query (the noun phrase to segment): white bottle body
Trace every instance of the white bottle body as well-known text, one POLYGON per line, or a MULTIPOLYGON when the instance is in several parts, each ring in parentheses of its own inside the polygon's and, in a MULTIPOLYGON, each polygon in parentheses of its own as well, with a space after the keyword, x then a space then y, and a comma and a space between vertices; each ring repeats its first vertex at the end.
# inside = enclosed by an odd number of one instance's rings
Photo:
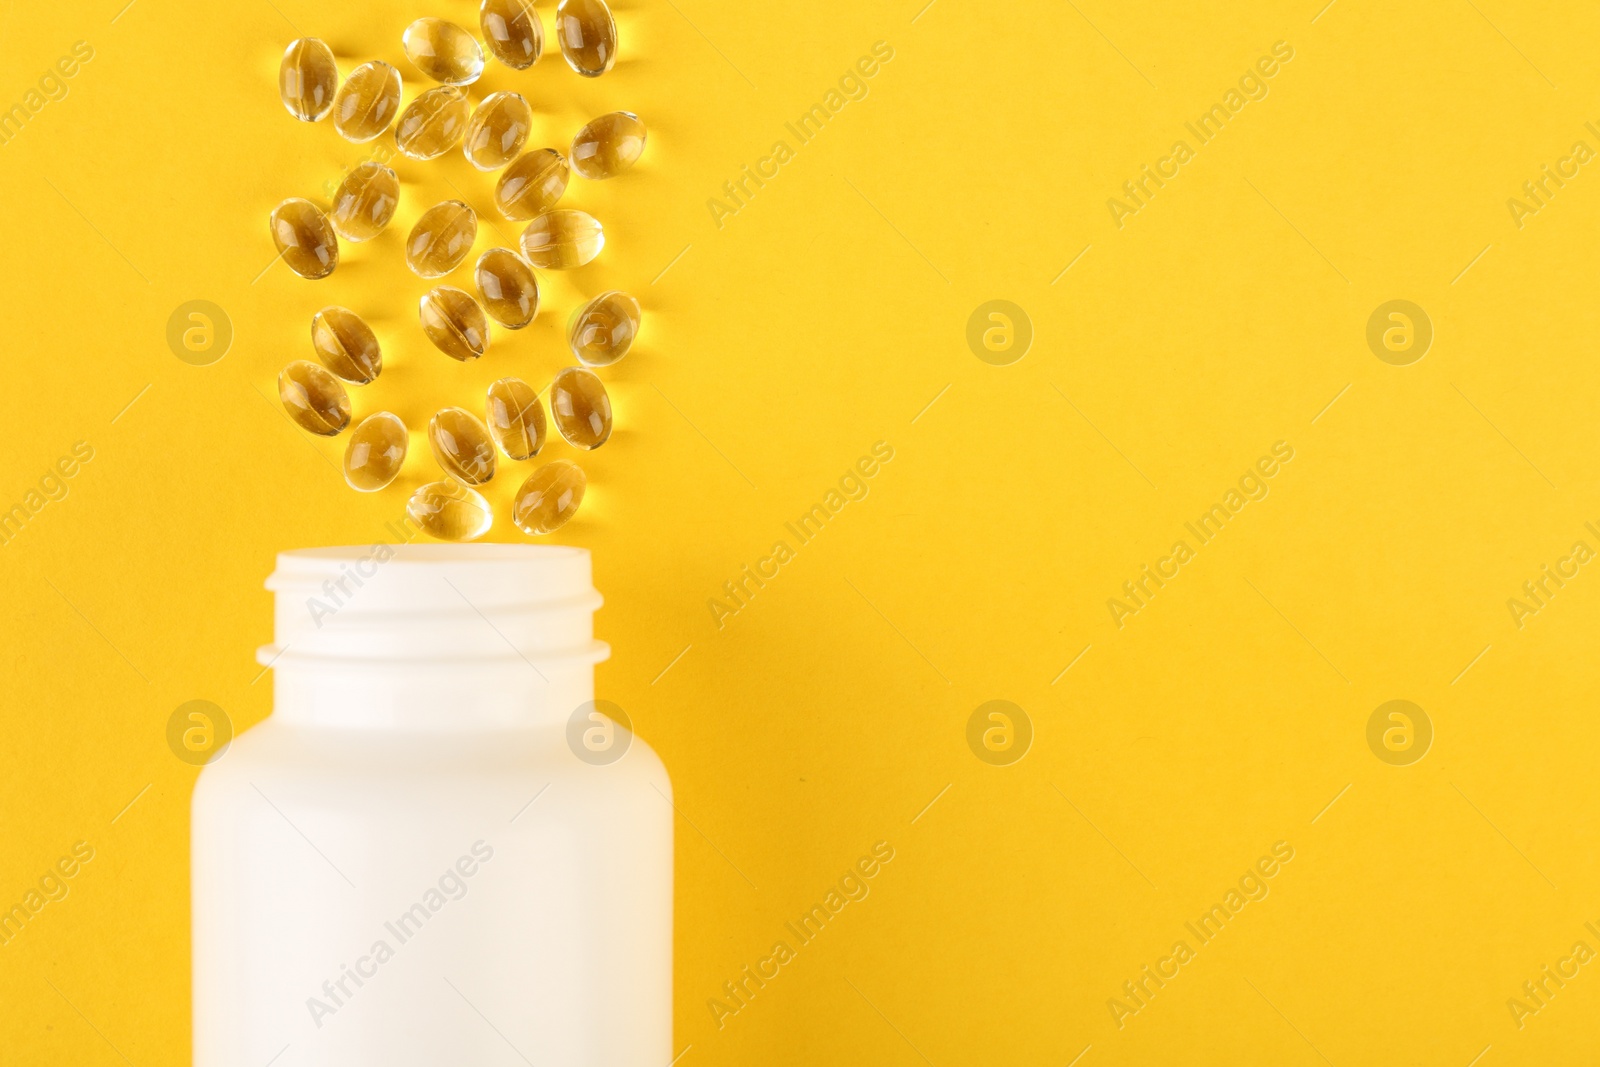
POLYGON ((201 775, 193 801, 194 1064, 199 1067, 273 1063, 275 1067, 425 1067, 439 1064, 661 1067, 671 1060, 672 803, 669 779, 657 756, 636 737, 613 763, 587 762, 569 742, 568 718, 592 692, 591 668, 534 655, 519 663, 394 665, 381 670, 279 665, 279 713, 241 736, 201 775), (519 691, 531 706, 519 713, 519 691))

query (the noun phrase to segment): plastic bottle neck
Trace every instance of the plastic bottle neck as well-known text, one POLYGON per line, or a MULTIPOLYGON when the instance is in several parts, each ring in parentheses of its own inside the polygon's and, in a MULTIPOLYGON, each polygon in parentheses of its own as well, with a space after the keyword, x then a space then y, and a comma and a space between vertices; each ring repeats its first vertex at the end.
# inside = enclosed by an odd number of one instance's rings
POLYGON ((588 551, 552 545, 381 545, 286 551, 266 586, 276 594, 275 642, 258 650, 258 661, 275 671, 275 716, 288 723, 336 728, 444 732, 515 729, 562 722, 593 695, 593 664, 607 657, 609 648, 592 637, 592 613, 603 602, 591 584, 588 551))

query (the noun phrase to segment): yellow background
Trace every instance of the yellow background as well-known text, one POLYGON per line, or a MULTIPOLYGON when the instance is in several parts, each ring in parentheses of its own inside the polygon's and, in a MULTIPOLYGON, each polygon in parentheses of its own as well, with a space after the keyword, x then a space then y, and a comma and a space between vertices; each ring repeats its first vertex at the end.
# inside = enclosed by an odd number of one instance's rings
MULTIPOLYGON (((191 698, 217 701, 241 729, 268 714, 271 696, 252 651, 271 636, 265 578, 280 548, 380 540, 433 462, 415 445, 400 486, 354 495, 336 470, 343 443, 300 433, 276 405, 276 370, 309 354, 310 313, 336 301, 370 316, 387 349, 384 377, 353 394, 357 415, 391 407, 413 426, 507 373, 543 384, 561 364, 561 327, 579 300, 614 285, 639 294, 647 317, 639 348, 606 376, 619 430, 586 464, 592 495, 558 541, 592 548, 613 657, 597 678, 671 768, 679 807, 675 1045, 683 1063, 972 1063, 1579 1064, 1600 1042, 1600 964, 1591 963, 1520 1030, 1505 1003, 1600 923, 1594 688, 1600 576, 1591 562, 1519 630, 1505 602, 1600 524, 1595 277, 1600 187, 1592 162, 1519 230, 1505 203, 1600 121, 1599 18, 1575 4, 1463 0, 1176 4, 626 0, 620 63, 601 80, 578 79, 551 53, 526 75, 493 66, 473 92, 521 88, 539 113, 531 145, 563 144, 588 116, 627 107, 651 125, 646 160, 623 179, 568 190, 611 234, 596 264, 545 283, 539 322, 463 367, 421 338, 400 242, 423 207, 456 194, 486 210, 492 182, 459 159, 398 166, 406 187, 395 224, 316 284, 274 265, 265 216, 290 194, 320 199, 369 149, 288 117, 276 97, 277 57, 297 34, 325 37, 344 68, 381 56, 421 85, 398 48, 403 26, 424 13, 476 24, 470 3, 97 0, 7 5, 0 26, 0 104, 18 100, 79 39, 96 54, 0 153, 6 226, 3 508, 81 440, 95 456, 0 554, 2 676, 0 905, 11 906, 80 839, 97 855, 0 955, 0 1042, 7 1063, 184 1063, 189 1053, 187 803, 196 771, 167 749, 167 717, 191 698), (1119 1030, 1107 1003, 1280 839, 1296 854, 1222 934, 1119 1030), (1278 440, 1296 457, 1121 630, 1105 605, 1278 440), (1120 231, 1105 204, 1282 39, 1296 52, 1252 102, 1120 231), (720 1030, 707 1004, 880 839, 896 859, 720 1030), (880 440, 895 458, 721 630, 707 605, 880 440), (1436 337, 1420 363, 1388 366, 1366 347, 1367 316, 1395 297, 1424 307, 1436 337), (1390 767, 1366 746, 1367 717, 1391 698, 1417 702, 1437 734, 1420 763, 1390 767), (236 334, 220 363, 187 366, 166 345, 168 315, 194 298, 223 306, 236 334), (968 716, 992 698, 1022 706, 1036 735, 1020 763, 991 767, 967 747, 968 716), (1010 367, 981 363, 964 337, 974 307, 1013 300, 1033 322, 1032 350, 1010 367), (784 131, 880 40, 895 54, 809 145, 784 131), (706 202, 782 137, 795 158, 719 229, 706 202)), ((483 226, 477 250, 515 240, 517 226, 483 226)), ((502 510, 522 470, 491 487, 502 510)))

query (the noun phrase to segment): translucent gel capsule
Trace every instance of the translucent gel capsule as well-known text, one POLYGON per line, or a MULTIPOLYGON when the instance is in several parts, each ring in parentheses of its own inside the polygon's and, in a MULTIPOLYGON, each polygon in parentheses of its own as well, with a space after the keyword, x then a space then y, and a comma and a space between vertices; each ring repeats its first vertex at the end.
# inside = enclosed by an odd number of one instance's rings
POLYGON ((385 228, 393 216, 397 205, 400 187, 398 177, 392 169, 380 163, 367 160, 351 170, 334 194, 329 219, 339 236, 354 243, 373 238, 385 228))
POLYGON ((466 484, 476 485, 488 482, 495 474, 496 456, 494 446, 483 423, 468 411, 458 407, 448 407, 436 412, 429 424, 429 439, 435 459, 446 473, 466 484))
POLYGON ((498 380, 488 387, 486 409, 489 430, 504 453, 512 460, 521 461, 532 458, 543 448, 546 432, 546 418, 538 395, 525 381, 512 377, 498 380))
POLYGON ((463 28, 444 19, 425 17, 415 20, 404 32, 402 42, 407 58, 426 76, 445 85, 457 86, 469 84, 477 80, 483 71, 484 61, 482 51, 475 38, 463 28))
POLYGON ((591 450, 602 446, 611 434, 613 423, 610 401, 603 384, 591 371, 570 366, 557 373, 550 389, 550 404, 552 417, 558 431, 567 442, 580 449, 591 450))
POLYGON ((291 363, 280 372, 278 379, 280 399, 292 419, 303 428, 313 433, 326 436, 335 436, 348 425, 351 415, 351 404, 343 385, 323 367, 301 359, 291 363))
POLYGON ((423 92, 402 112, 394 128, 397 148, 408 157, 420 160, 434 159, 448 152, 459 143, 469 117, 469 104, 465 93, 460 89, 448 86, 441 86, 423 92))
POLYGON ((464 362, 479 358, 486 352, 489 345, 488 323, 482 310, 473 298, 461 289, 439 285, 422 296, 419 307, 419 316, 424 332, 432 343, 451 358, 464 362))
POLYGON ((362 64, 354 70, 339 89, 333 101, 333 123, 338 133, 350 142, 363 143, 374 139, 388 129, 398 113, 402 85, 400 71, 379 59, 362 64))
POLYGON ((608 71, 615 61, 617 46, 617 29, 610 9, 604 0, 559 0, 556 11, 556 36, 564 57, 573 70, 583 76, 596 77, 608 71))
POLYGON ((556 150, 545 148, 528 153, 515 160, 502 174, 495 188, 495 205, 507 219, 525 221, 554 206, 564 193, 569 179, 569 168, 565 159, 556 150))
POLYGON ((466 258, 476 238, 477 218, 471 207, 460 201, 445 201, 429 209, 420 217, 407 238, 405 253, 407 263, 416 274, 424 278, 439 277, 452 271, 466 258))
POLYGON ((570 461, 555 460, 542 465, 529 476, 518 491, 513 503, 513 523, 524 532, 533 535, 548 534, 562 527, 574 516, 582 502, 586 488, 586 477, 582 469, 570 461))
POLYGON ((482 536, 492 525, 492 515, 488 502, 477 492, 451 479, 425 484, 417 489, 408 501, 407 512, 409 518, 434 538, 450 541, 470 541, 482 536))
POLYGON ((572 169, 590 180, 602 180, 615 177, 633 166, 643 154, 647 137, 646 125, 635 115, 629 112, 619 111, 597 117, 581 129, 572 142, 569 158, 572 169))
POLYGON ((324 118, 333 103, 338 81, 338 71, 332 51, 324 42, 315 38, 301 38, 289 43, 280 64, 279 81, 281 98, 287 110, 297 119, 313 122, 324 118))
POLYGON ((490 51, 500 62, 513 69, 523 70, 533 65, 541 56, 543 47, 543 28, 530 0, 483 0, 480 9, 480 28, 490 51))
POLYGON ((495 248, 487 251, 478 259, 475 269, 475 281, 486 312, 495 321, 509 329, 521 329, 531 322, 538 308, 539 296, 536 278, 532 270, 520 256, 508 249, 495 248))
POLYGON ((463 152, 470 163, 479 170, 493 170, 504 166, 516 158, 527 138, 532 122, 532 112, 524 96, 514 92, 497 92, 485 98, 469 119, 463 138, 463 152))
POLYGON ((277 250, 287 266, 297 274, 308 279, 319 279, 330 275, 338 265, 339 251, 335 231, 322 211, 309 201, 299 198, 291 198, 282 202, 270 215, 269 225, 277 250))
POLYGON ((573 269, 591 262, 603 249, 605 237, 602 225, 586 212, 572 209, 558 209, 544 212, 533 219, 522 235, 520 245, 524 258, 535 268, 560 270, 573 269))
POLYGON ((403 421, 390 412, 378 412, 361 421, 352 432, 345 454, 343 466, 347 484, 361 492, 373 492, 388 486, 401 471, 408 449, 408 433, 403 421))
POLYGON ((341 306, 328 306, 313 315, 311 330, 313 347, 323 365, 338 377, 355 384, 368 384, 381 374, 382 362, 380 345, 372 330, 355 312, 341 306))
POLYGON ((604 367, 618 362, 628 353, 640 326, 642 314, 637 300, 627 293, 613 290, 598 295, 573 314, 568 334, 570 348, 580 361, 589 366, 604 367))

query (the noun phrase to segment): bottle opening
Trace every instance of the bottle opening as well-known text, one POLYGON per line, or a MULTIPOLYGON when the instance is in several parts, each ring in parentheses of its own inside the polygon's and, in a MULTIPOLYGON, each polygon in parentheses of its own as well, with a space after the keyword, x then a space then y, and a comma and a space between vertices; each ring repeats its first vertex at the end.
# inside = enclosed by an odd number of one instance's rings
POLYGON ((586 549, 563 546, 492 544, 381 544, 290 550, 277 556, 277 568, 265 584, 276 596, 274 642, 258 650, 258 662, 279 668, 319 664, 438 664, 503 661, 594 663, 607 657, 609 648, 592 638, 592 613, 604 602, 592 585, 590 555, 586 549))

